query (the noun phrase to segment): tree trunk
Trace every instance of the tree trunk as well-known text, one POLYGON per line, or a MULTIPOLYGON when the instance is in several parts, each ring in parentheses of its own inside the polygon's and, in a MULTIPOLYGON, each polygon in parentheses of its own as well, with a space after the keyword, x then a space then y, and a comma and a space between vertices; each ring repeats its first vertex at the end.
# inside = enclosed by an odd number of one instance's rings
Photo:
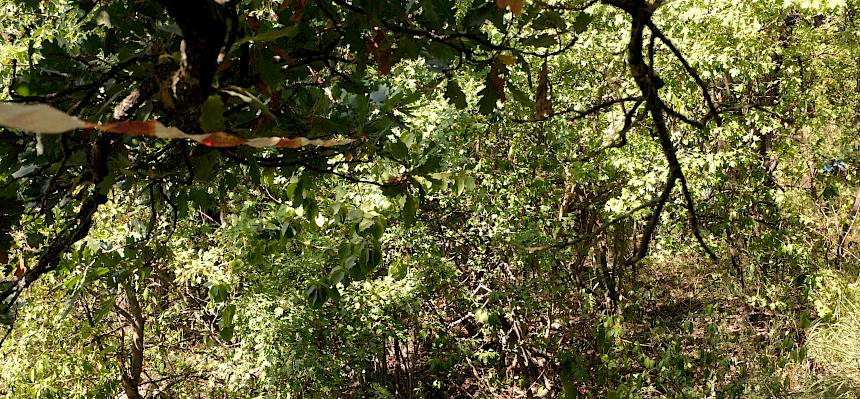
MULTIPOLYGON (((144 320, 138 299, 136 293, 130 283, 124 283, 123 286, 127 302, 127 310, 123 310, 117 306, 117 310, 127 321, 131 329, 132 342, 131 349, 128 360, 128 368, 123 365, 121 374, 123 389, 128 399, 142 399, 139 389, 141 381, 141 376, 143 368, 144 344, 144 320)), ((125 359, 120 360, 125 364, 125 359)))

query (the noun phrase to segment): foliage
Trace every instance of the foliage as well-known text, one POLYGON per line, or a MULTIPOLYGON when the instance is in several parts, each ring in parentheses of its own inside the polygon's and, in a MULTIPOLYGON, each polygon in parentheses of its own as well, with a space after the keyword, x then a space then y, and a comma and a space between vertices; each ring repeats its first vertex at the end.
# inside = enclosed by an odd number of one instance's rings
POLYGON ((137 135, 101 133, 91 129, 56 136, 3 129, 0 139, 0 325, 0 392, 11 397, 512 397, 785 397, 797 393, 856 394, 856 286, 856 218, 860 204, 857 146, 860 73, 856 1, 735 2, 726 0, 638 1, 449 1, 239 0, 34 2, 0 0, 1 74, 10 101, 47 104, 87 121, 109 123, 153 120, 191 134, 232 134, 244 139, 276 137, 329 140, 330 145, 289 148, 220 147, 207 140, 165 140, 137 135))

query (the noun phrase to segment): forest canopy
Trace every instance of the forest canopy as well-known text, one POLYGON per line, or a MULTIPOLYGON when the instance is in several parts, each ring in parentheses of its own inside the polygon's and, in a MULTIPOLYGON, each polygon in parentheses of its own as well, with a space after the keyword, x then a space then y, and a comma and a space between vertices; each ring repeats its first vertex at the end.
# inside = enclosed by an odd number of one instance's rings
POLYGON ((860 394, 860 292, 855 220, 860 207, 860 5, 857 1, 601 0, 183 0, 0 0, 0 394, 12 397, 162 398, 183 397, 511 397, 855 397, 860 394))

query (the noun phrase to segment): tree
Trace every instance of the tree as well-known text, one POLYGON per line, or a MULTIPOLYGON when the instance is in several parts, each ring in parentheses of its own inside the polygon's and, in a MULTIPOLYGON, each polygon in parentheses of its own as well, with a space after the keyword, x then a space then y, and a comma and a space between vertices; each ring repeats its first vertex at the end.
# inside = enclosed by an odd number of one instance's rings
MULTIPOLYGON (((60 135, 5 134, 0 150, 3 234, 0 251, 19 265, 0 281, 0 316, 11 324, 18 296, 30 285, 58 270, 78 268, 68 257, 89 262, 103 275, 78 280, 103 279, 106 286, 92 289, 94 297, 116 299, 117 320, 133 339, 119 367, 126 396, 139 398, 146 326, 140 303, 147 279, 178 228, 197 238, 206 236, 188 225, 189 208, 227 229, 234 211, 228 205, 236 197, 257 195, 281 184, 293 210, 273 218, 265 234, 289 238, 312 226, 332 195, 331 178, 365 187, 390 199, 398 211, 334 212, 340 221, 339 262, 308 285, 305 296, 316 308, 341 297, 338 285, 364 279, 383 260, 382 240, 388 225, 413 225, 419 211, 432 212, 431 192, 450 183, 458 192, 475 183, 462 173, 438 173, 458 168, 456 138, 407 139, 414 113, 441 97, 493 133, 491 140, 469 127, 467 143, 502 164, 493 151, 480 147, 518 140, 527 144, 508 153, 545 162, 529 170, 536 182, 544 171, 559 184, 536 188, 527 197, 546 206, 537 191, 558 200, 553 217, 534 218, 536 226, 557 218, 557 232, 531 228, 513 243, 517 250, 537 258, 562 253, 577 267, 593 264, 613 309, 618 310, 625 281, 648 255, 665 219, 679 220, 711 262, 720 265, 723 246, 742 283, 744 268, 741 256, 758 237, 762 246, 795 240, 760 230, 785 225, 774 197, 780 171, 774 164, 774 149, 786 143, 778 134, 823 117, 791 111, 815 106, 789 83, 809 61, 787 58, 796 25, 813 26, 820 11, 761 6, 746 13, 774 25, 772 42, 746 43, 744 49, 776 43, 783 46, 768 59, 776 66, 763 73, 737 59, 711 67, 697 44, 730 52, 731 33, 709 33, 700 27, 693 39, 670 21, 683 13, 672 3, 625 0, 547 2, 381 1, 196 1, 155 1, 8 3, 10 13, 37 12, 72 23, 70 29, 24 38, 20 33, 40 26, 29 16, 9 25, 21 50, 10 57, 14 65, 5 77, 13 101, 46 104, 90 123, 83 132, 60 135), (83 246, 101 211, 114 210, 123 203, 147 215, 121 245, 140 258, 124 266, 112 249, 83 246), (151 118, 195 137, 192 141, 150 139, 151 118), (726 155, 729 148, 748 144, 732 136, 748 127, 756 131, 757 152, 726 155), (247 139, 281 137, 293 144, 278 149, 236 145, 247 139), (571 135, 566 126, 605 126, 610 133, 571 135), (622 46, 613 50, 589 47, 593 38, 622 46), (598 72, 581 66, 590 55, 606 68, 598 72), (578 91, 579 79, 589 82, 589 89, 578 91), (701 164, 719 172, 701 173, 701 164), (735 74, 729 67, 749 68, 735 74)), ((220 340, 230 343, 234 310, 226 301, 230 287, 215 284, 206 288, 218 308, 220 340)), ((768 255, 762 250, 762 264, 774 264, 791 254, 768 255)), ((711 27, 707 16, 693 21, 711 27)), ((495 204, 489 192, 483 202, 495 204)))
MULTIPOLYGON (((397 160, 397 142, 385 150, 385 135, 397 122, 398 106, 411 99, 404 93, 372 92, 373 78, 365 78, 368 64, 374 65, 380 75, 389 75, 393 63, 422 56, 441 72, 452 72, 465 67, 490 67, 479 107, 483 113, 494 113, 496 101, 505 99, 505 70, 524 56, 550 56, 572 46, 589 21, 583 10, 592 3, 553 7, 525 7, 519 2, 471 6, 437 3, 397 7, 381 3, 355 4, 345 2, 276 4, 217 3, 202 1, 154 4, 132 8, 119 2, 96 10, 101 15, 132 16, 97 27, 97 18, 84 28, 94 30, 83 38, 84 46, 48 47, 42 65, 66 64, 66 76, 91 76, 86 82, 69 85, 66 79, 38 79, 39 66, 32 66, 14 91, 29 93, 18 100, 51 102, 61 107, 72 103, 71 113, 87 115, 87 110, 113 107, 112 120, 123 120, 141 110, 192 133, 228 129, 262 137, 278 130, 320 137, 335 133, 360 139, 357 145, 322 151, 297 151, 289 156, 248 158, 245 152, 229 150, 220 151, 232 163, 267 167, 302 166, 314 172, 332 172, 320 160, 355 151, 360 159, 381 153, 397 160), (512 30, 534 20, 527 34, 544 27, 569 43, 557 43, 552 39, 534 44, 512 30), (95 67, 68 54, 83 50, 83 55, 104 59, 95 67), (167 16, 175 22, 179 32, 163 32, 152 28, 167 23, 167 16), (368 103, 379 102, 378 115, 369 115, 368 103), (568 28, 561 15, 579 14, 568 28), (97 93, 110 83, 112 93, 97 93), (506 7, 514 16, 504 17, 506 7), (52 87, 68 87, 54 92, 52 87)), ((713 120, 720 119, 704 84, 679 51, 655 26, 651 17, 657 5, 607 1, 634 17, 629 48, 631 73, 643 96, 629 99, 648 107, 671 171, 659 198, 654 200, 653 215, 632 264, 644 257, 662 210, 678 180, 689 209, 692 230, 709 255, 715 258, 701 237, 694 204, 664 121, 667 108, 656 93, 662 83, 644 59, 644 32, 646 28, 670 48, 702 88, 713 120)), ((114 183, 125 179, 107 166, 111 158, 124 144, 109 136, 94 135, 80 182, 94 186, 80 202, 78 213, 21 281, 26 285, 56 267, 59 257, 70 245, 85 236, 93 215, 114 183)), ((41 168, 57 169, 48 190, 39 197, 56 201, 76 186, 53 184, 67 180, 66 160, 84 152, 84 146, 58 150, 36 163, 41 168)), ((180 166, 182 158, 196 158, 194 147, 167 150, 170 159, 158 163, 191 168, 172 173, 170 179, 193 177, 193 164, 180 166)), ((429 172, 418 166, 394 181, 379 184, 393 194, 403 193, 416 183, 409 178, 429 172)), ((445 93, 462 106, 462 91, 452 79, 445 93)), ((129 152, 126 159, 144 159, 153 149, 145 148, 142 153, 129 152)), ((2 296, 8 299, 17 293, 15 278, 2 296)), ((55 202, 42 202, 43 213, 55 202)), ((595 107, 597 111, 617 101, 595 107)), ((538 102, 547 101, 540 92, 538 102)))

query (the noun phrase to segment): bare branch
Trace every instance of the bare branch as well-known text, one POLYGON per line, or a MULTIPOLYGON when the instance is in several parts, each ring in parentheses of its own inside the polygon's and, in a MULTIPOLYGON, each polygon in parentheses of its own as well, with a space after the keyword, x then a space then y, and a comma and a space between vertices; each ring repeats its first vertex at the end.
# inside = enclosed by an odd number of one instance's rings
POLYGON ((581 111, 574 108, 569 108, 564 110, 546 114, 540 118, 534 119, 528 119, 511 118, 512 121, 518 123, 526 123, 543 121, 555 116, 566 115, 572 113, 576 115, 566 118, 570 122, 579 120, 599 112, 617 104, 628 102, 641 102, 643 97, 639 96, 640 97, 626 97, 606 100, 587 109, 581 111))

